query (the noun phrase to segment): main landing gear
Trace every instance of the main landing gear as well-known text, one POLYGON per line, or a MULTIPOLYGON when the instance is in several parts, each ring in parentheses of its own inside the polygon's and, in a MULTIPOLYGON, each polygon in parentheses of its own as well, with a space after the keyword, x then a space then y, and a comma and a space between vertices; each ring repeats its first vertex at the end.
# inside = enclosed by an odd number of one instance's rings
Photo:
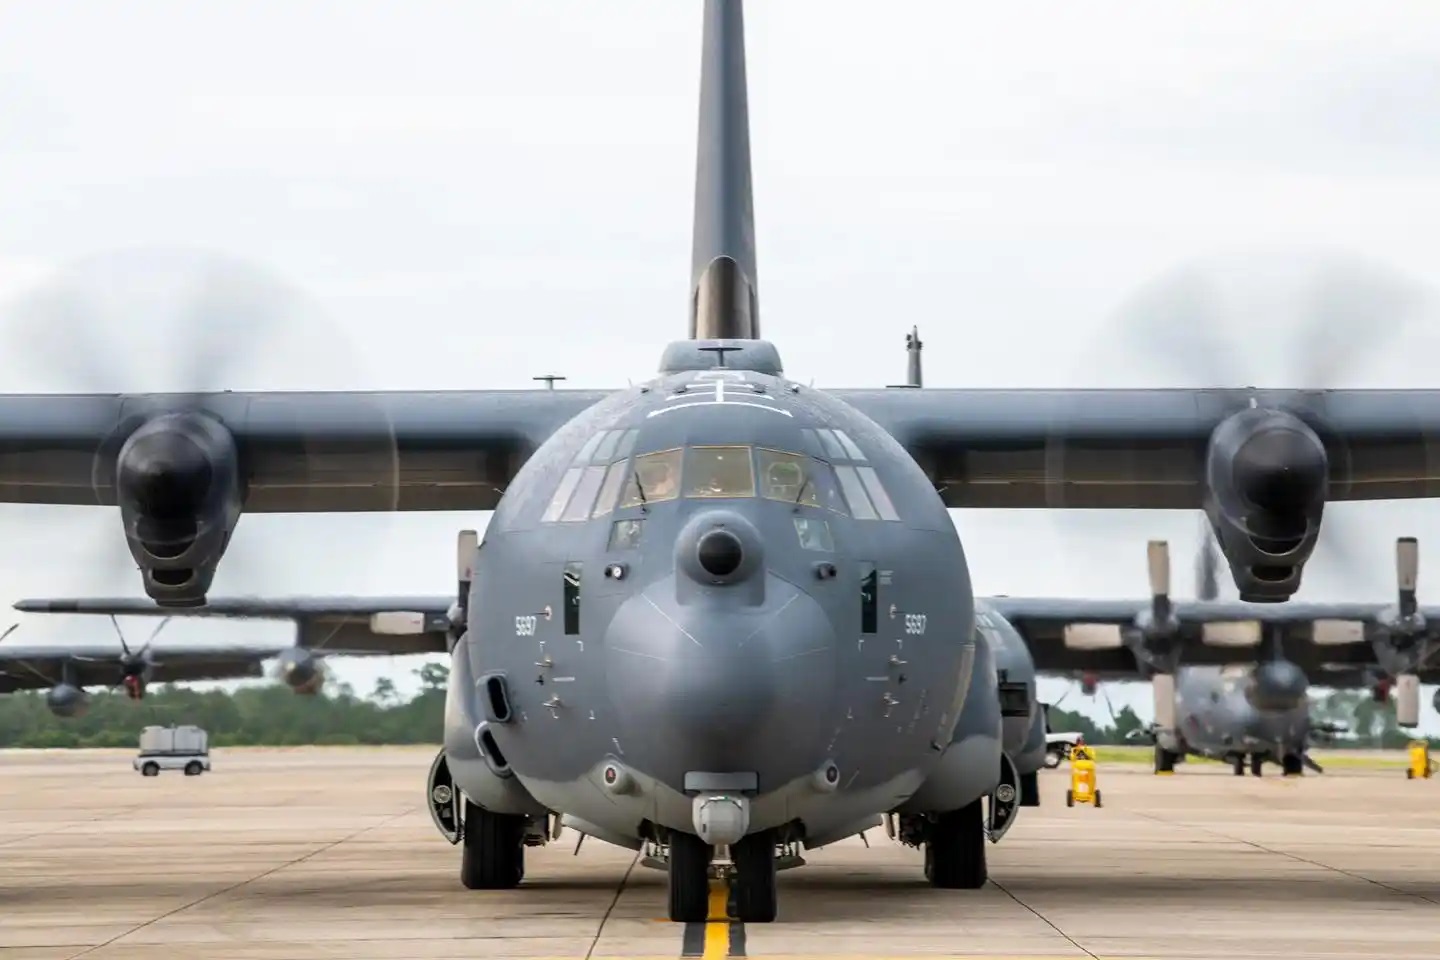
POLYGON ((525 870, 524 855, 527 826, 527 817, 492 813, 466 800, 464 806, 462 841, 461 882, 468 889, 508 889, 517 886, 523 879, 525 870))
POLYGON ((1182 758, 1180 754, 1168 750, 1157 744, 1154 748, 1154 773, 1159 774, 1173 774, 1176 765, 1182 758))
POLYGON ((988 879, 986 852, 987 831, 982 797, 961 809, 935 814, 905 814, 887 821, 887 834, 904 845, 924 848, 924 875, 931 886, 944 889, 980 889, 988 879))
POLYGON ((729 847, 729 870, 712 871, 716 848, 692 833, 671 832, 668 843, 668 886, 669 918, 675 922, 703 922, 727 917, 711 917, 711 873, 729 876, 731 886, 726 913, 731 918, 748 923, 769 923, 775 920, 778 912, 777 859, 777 837, 772 830, 744 836, 729 847))

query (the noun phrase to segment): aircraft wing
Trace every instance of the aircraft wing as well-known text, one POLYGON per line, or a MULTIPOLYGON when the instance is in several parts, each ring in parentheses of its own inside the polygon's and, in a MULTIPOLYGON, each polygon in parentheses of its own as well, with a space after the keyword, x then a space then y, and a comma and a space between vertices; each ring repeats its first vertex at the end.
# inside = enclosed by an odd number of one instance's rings
MULTIPOLYGON (((115 644, 0 644, 0 694, 31 689, 47 689, 60 683, 67 663, 72 683, 82 687, 104 687, 118 684, 123 677, 120 653, 115 644)), ((277 657, 291 646, 287 643, 278 645, 208 647, 171 645, 163 647, 152 645, 148 650, 151 665, 150 680, 157 683, 258 678, 264 676, 263 662, 277 657)))
MULTIPOLYGON (((1278 628, 1285 657, 1300 666, 1317 686, 1369 686, 1375 681, 1369 670, 1384 666, 1377 653, 1380 617, 1389 605, 1381 603, 1315 603, 1294 601, 1278 604, 1220 601, 1171 601, 1179 625, 1180 659, 1184 665, 1222 665, 1270 659, 1269 628, 1278 628)), ((985 599, 992 609, 1008 620, 1027 642, 1039 672, 1067 674, 1094 673, 1100 676, 1137 676, 1136 659, 1116 629, 1108 638, 1099 630, 1069 629, 1083 624, 1125 629, 1134 627, 1137 617, 1150 608, 1150 599, 1116 600, 997 597, 985 599)), ((1418 670, 1423 683, 1440 681, 1439 652, 1418 670)), ((1421 606, 1418 611, 1428 623, 1440 623, 1440 607, 1421 606)))
POLYGON ((930 475, 947 507, 1040 508, 1192 509, 1202 507, 1206 450, 1214 429, 1229 416, 1252 405, 1294 410, 1310 423, 1327 447, 1331 472, 1328 500, 1391 500, 1440 496, 1440 447, 1431 447, 1430 438, 1440 436, 1440 390, 1347 390, 1321 391, 1225 389, 970 390, 926 388, 830 391, 865 414, 903 445, 930 475))
POLYGON ((208 411, 232 433, 247 482, 246 512, 351 512, 393 510, 493 510, 506 486, 532 452, 570 418, 611 394, 603 391, 515 390, 468 392, 232 392, 191 395, 0 395, 0 503, 115 505, 115 461, 122 444, 137 427, 158 413, 181 410, 208 411))
POLYGON ((343 652, 398 655, 448 652, 449 608, 456 600, 451 596, 439 596, 239 598, 211 598, 203 608, 164 608, 147 599, 113 598, 26 599, 13 604, 21 612, 127 616, 204 617, 290 621, 296 623, 296 645, 335 654, 343 652))

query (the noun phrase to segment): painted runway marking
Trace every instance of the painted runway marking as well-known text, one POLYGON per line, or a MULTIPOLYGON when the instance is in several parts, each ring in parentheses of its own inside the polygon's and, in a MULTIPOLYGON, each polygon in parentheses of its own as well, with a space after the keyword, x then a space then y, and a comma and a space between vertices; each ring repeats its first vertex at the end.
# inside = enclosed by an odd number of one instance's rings
POLYGON ((729 884, 725 881, 710 881, 708 918, 706 922, 689 922, 684 924, 681 958, 703 958, 746 957, 746 937, 744 923, 729 916, 729 884))

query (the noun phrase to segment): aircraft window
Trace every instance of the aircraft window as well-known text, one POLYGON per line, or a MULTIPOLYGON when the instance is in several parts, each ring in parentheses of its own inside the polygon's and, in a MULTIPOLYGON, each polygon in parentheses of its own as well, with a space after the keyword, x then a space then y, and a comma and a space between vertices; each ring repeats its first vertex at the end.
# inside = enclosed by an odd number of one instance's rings
POLYGON ((755 482, 749 446, 701 446, 686 448, 685 497, 690 498, 738 498, 755 496, 755 482))
POLYGON ((577 465, 588 463, 594 450, 603 437, 603 433, 596 433, 589 438, 584 445, 580 448, 575 457, 573 463, 577 465))
POLYGON ((614 453, 614 457, 619 458, 626 458, 630 456, 634 448, 638 434, 638 429, 629 429, 624 432, 617 448, 614 453))
POLYGON ((675 499, 678 495, 681 466, 681 450, 678 448, 635 457, 634 471, 624 485, 624 493, 619 507, 629 507, 675 499))
POLYGON ((801 430, 802 446, 805 452, 816 457, 824 457, 825 453, 816 434, 815 430, 806 428, 801 430))
POLYGON ((609 543, 609 550, 631 549, 638 544, 642 530, 643 520, 639 519, 616 520, 612 525, 609 543))
POLYGON ((832 459, 848 459, 845 451, 831 431, 827 429, 817 429, 816 432, 823 444, 826 456, 832 459))
POLYGON ((835 470, 850 506, 851 511, 856 519, 865 520, 879 519, 877 515, 865 493, 863 486, 853 466, 836 466, 835 470))
POLYGON ((802 549, 826 552, 833 552, 833 542, 827 520, 796 517, 794 523, 802 549))
POLYGON ((599 492, 592 517, 601 517, 611 512, 615 507, 621 484, 626 477, 629 466, 628 460, 620 460, 610 465, 607 471, 599 492))
POLYGON ((858 447, 844 431, 836 429, 833 432, 836 437, 845 450, 850 459, 860 462, 866 462, 866 457, 858 447))
POLYGON ((898 521, 899 517, 874 468, 867 465, 855 468, 863 483, 881 519, 887 521, 898 521))
POLYGON ((625 431, 613 430, 605 433, 592 456, 592 461, 598 463, 608 463, 614 455, 616 446, 625 431))
POLYGON ((812 506, 820 506, 819 493, 813 480, 813 475, 818 472, 819 462, 800 455, 760 448, 756 452, 758 460, 762 497, 812 506))
POLYGON ((602 466, 592 466, 584 469, 582 476, 569 503, 560 519, 567 522, 574 521, 582 521, 588 519, 607 469, 602 466))
POLYGON ((553 522, 558 519, 571 494, 579 482, 581 475, 581 468, 571 467, 563 476, 553 498, 542 517, 540 522, 553 522))
POLYGON ((564 634, 577 636, 580 632, 580 596, 582 562, 567 562, 564 571, 564 634))
POLYGON ((872 563, 861 563, 861 633, 874 634, 878 632, 878 572, 872 563))

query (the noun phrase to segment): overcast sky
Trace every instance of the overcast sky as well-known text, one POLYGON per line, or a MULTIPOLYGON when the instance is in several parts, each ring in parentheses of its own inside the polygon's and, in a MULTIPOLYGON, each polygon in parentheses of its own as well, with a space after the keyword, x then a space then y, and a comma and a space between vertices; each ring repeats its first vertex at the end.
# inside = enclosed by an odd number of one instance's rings
MULTIPOLYGON (((652 373, 664 342, 686 335, 700 18, 699 2, 297 2, 109 4, 56 1, 0 5, 0 382, 5 391, 297 388, 530 388, 533 375, 560 373, 575 387, 617 387, 652 373), (188 364, 179 306, 161 297, 114 297, 76 321, 27 323, 37 296, 98 275, 87 259, 153 246, 238 256, 293 293, 269 300, 223 375, 188 364)), ((1132 333, 1136 292, 1197 258, 1232 276, 1252 251, 1328 250, 1365 259, 1428 291, 1440 284, 1440 14, 1431 3, 1273 3, 1242 8, 1193 3, 991 8, 951 1, 886 5, 791 0, 749 5, 747 23, 763 333, 778 344, 790 375, 823 386, 881 386, 904 378, 903 333, 920 325, 928 386, 1201 386, 1209 375, 1195 349, 1145 350, 1132 333)), ((245 517, 217 581, 217 593, 446 592, 453 577, 453 533, 485 515, 245 517)), ((978 591, 1099 596, 1143 595, 1145 539, 1169 538, 1182 593, 1200 525, 1191 513, 956 512, 978 591)), ((1326 332, 1348 367, 1323 383, 1301 383, 1299 299, 1308 288, 1261 280, 1216 314, 1235 359, 1226 385, 1432 386, 1440 329, 1428 301, 1400 332, 1365 304, 1326 332)), ((112 510, 0 507, 0 592, 14 596, 140 592, 112 510)), ((1436 504, 1333 506, 1302 598, 1385 599, 1393 592, 1393 538, 1422 538, 1421 599, 1440 598, 1436 504)), ((31 618, 15 639, 108 636, 104 621, 31 618)), ((170 625, 167 638, 276 638, 286 627, 170 625)), ((341 671, 359 689, 411 663, 379 661, 341 671)), ((167 270, 174 259, 123 259, 167 270)), ((1143 687, 1122 698, 1149 706, 1143 687)))

